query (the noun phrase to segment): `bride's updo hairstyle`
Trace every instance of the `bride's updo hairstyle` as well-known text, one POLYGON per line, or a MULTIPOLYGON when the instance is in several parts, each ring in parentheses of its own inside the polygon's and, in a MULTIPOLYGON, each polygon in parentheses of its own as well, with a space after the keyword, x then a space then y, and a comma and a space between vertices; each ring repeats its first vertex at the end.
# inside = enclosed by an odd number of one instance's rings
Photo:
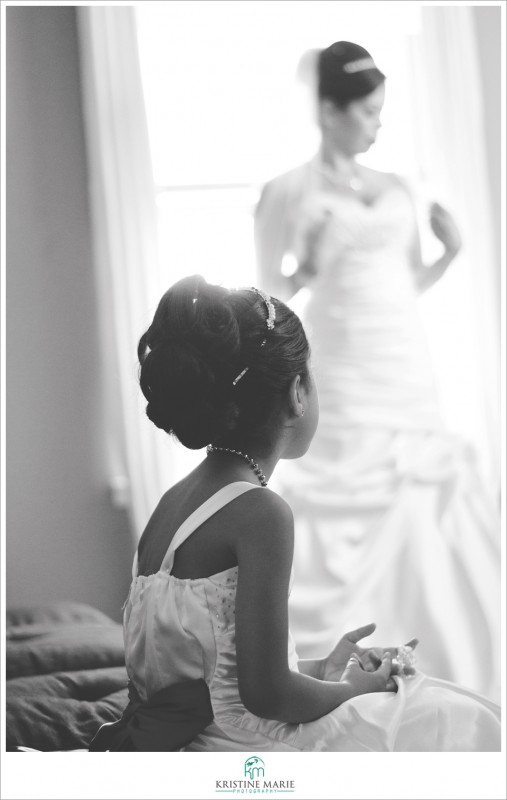
POLYGON ((140 339, 138 347, 140 385, 147 402, 146 414, 156 426, 173 435, 187 448, 199 449, 211 443, 240 447, 252 437, 267 436, 280 409, 284 391, 297 374, 305 384, 308 380, 309 345, 299 317, 281 301, 271 298, 277 316, 273 329, 267 327, 268 310, 264 300, 251 289, 232 290, 208 283, 199 274, 178 281, 162 297, 150 326, 140 339), (235 380, 247 368, 240 380, 235 380))
POLYGON ((385 81, 385 76, 377 67, 368 51, 356 44, 346 41, 339 41, 320 51, 318 55, 317 67, 318 73, 318 96, 320 100, 329 99, 339 108, 345 108, 351 101, 363 98, 375 90, 379 85, 385 81))

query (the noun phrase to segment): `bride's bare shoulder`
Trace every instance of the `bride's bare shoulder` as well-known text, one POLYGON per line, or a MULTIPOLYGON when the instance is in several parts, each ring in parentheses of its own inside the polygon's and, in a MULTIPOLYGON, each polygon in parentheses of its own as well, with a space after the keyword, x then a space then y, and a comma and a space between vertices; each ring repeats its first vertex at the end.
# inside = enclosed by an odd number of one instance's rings
POLYGON ((400 176, 393 172, 384 172, 362 165, 358 165, 359 172, 364 182, 379 193, 390 188, 394 185, 399 185, 403 182, 400 176))
POLYGON ((398 188, 405 192, 408 197, 412 198, 412 191, 408 181, 397 173, 391 172, 383 172, 366 167, 361 165, 360 174, 363 184, 363 194, 367 202, 376 202, 381 196, 395 188, 398 188))

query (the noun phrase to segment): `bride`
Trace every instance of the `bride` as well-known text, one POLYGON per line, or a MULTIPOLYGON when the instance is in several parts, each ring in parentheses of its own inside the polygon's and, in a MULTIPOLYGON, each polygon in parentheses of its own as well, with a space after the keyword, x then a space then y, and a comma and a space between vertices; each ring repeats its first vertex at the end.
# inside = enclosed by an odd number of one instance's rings
POLYGON ((422 670, 443 679, 459 682, 498 700, 499 695, 500 651, 500 557, 499 514, 478 478, 472 448, 443 429, 417 310, 417 296, 441 278, 461 247, 460 235, 449 212, 434 203, 429 224, 444 248, 440 259, 428 266, 422 261, 413 202, 406 183, 399 176, 369 169, 355 160, 375 143, 385 92, 385 77, 364 48, 349 42, 338 42, 320 52, 318 63, 318 118, 321 131, 321 148, 313 160, 267 183, 257 208, 255 234, 261 287, 272 294, 290 301, 308 331, 321 406, 321 425, 305 459, 279 465, 277 489, 294 509, 296 528, 294 564, 295 580, 290 602, 291 626, 301 656, 328 652, 339 631, 356 627, 363 619, 377 619, 379 635, 388 640, 402 640, 406 632, 415 630, 429 644, 419 662, 422 670), (288 255, 296 266, 289 276, 281 264, 288 255))

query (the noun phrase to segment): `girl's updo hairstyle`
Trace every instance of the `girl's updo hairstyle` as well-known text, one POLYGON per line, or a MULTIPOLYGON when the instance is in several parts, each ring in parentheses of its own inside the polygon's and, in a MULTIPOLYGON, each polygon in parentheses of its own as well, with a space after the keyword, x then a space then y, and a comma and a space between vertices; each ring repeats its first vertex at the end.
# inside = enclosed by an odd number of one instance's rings
POLYGON ((339 108, 344 108, 352 101, 363 98, 375 90, 379 85, 385 81, 385 75, 376 67, 369 52, 359 45, 346 41, 339 41, 320 51, 318 58, 318 96, 320 100, 329 99, 339 108))
POLYGON ((208 283, 199 274, 178 281, 162 296, 150 326, 140 339, 138 349, 140 386, 148 402, 145 413, 156 426, 173 435, 189 449, 199 449, 210 443, 239 446, 252 437, 268 436, 275 416, 281 407, 283 393, 295 376, 300 375, 303 382, 308 380, 309 345, 299 317, 281 301, 271 298, 276 310, 276 322, 270 331, 266 325, 268 310, 262 298, 250 289, 232 290, 208 283), (247 370, 237 384, 232 383, 247 366, 247 370))

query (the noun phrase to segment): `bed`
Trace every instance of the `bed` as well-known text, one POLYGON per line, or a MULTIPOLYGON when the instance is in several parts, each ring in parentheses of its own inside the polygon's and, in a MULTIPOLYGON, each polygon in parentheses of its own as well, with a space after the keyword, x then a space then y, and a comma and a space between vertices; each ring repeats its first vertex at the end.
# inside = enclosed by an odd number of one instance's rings
POLYGON ((25 748, 46 751, 86 749, 101 724, 119 719, 128 701, 122 626, 97 609, 81 603, 66 602, 38 608, 11 608, 6 611, 6 750, 21 751, 25 748))

